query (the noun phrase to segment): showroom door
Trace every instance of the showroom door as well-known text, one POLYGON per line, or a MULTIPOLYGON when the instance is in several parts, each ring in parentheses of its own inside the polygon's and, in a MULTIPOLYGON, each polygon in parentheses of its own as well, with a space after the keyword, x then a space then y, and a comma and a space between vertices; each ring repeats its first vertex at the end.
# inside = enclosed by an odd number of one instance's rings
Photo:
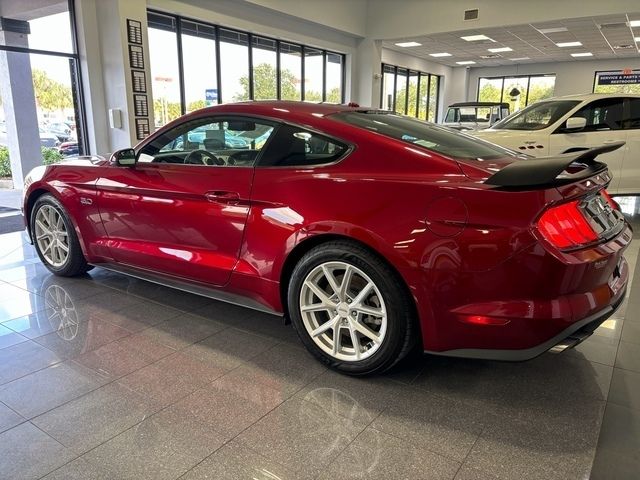
MULTIPOLYGON (((562 127, 552 134, 550 140, 550 156, 579 148, 590 148, 620 141, 627 141, 627 131, 623 129, 623 98, 614 98, 612 99, 602 99, 591 102, 572 115, 574 117, 584 117, 587 121, 585 128, 579 132, 569 133, 562 132, 562 127)), ((610 187, 612 191, 617 191, 621 175, 623 160, 627 146, 624 146, 616 151, 601 156, 597 159, 606 162, 613 177, 610 187)))
POLYGON ((109 239, 108 244, 113 258, 120 263, 162 272, 215 285, 224 285, 228 280, 238 258, 249 208, 254 161, 261 147, 272 131, 274 126, 239 120, 225 121, 209 117, 184 123, 143 147, 138 153, 138 161, 134 167, 110 166, 96 184, 101 218, 109 239))

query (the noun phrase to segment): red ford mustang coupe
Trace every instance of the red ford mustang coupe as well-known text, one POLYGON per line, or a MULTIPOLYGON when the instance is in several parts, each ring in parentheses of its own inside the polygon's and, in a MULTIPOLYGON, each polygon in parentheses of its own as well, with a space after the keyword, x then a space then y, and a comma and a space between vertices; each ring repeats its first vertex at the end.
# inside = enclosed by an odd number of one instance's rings
POLYGON ((305 346, 325 364, 352 375, 379 372, 390 367, 417 345, 432 354, 507 360, 527 360, 550 349, 561 350, 581 342, 619 306, 625 294, 629 271, 623 253, 632 238, 630 227, 605 189, 611 176, 596 156, 620 147, 621 143, 537 161, 445 128, 389 112, 355 107, 286 102, 250 102, 217 106, 197 111, 165 126, 132 149, 119 150, 108 160, 92 156, 34 169, 26 180, 24 207, 27 228, 43 263, 57 276, 81 275, 94 265, 290 318, 305 346))

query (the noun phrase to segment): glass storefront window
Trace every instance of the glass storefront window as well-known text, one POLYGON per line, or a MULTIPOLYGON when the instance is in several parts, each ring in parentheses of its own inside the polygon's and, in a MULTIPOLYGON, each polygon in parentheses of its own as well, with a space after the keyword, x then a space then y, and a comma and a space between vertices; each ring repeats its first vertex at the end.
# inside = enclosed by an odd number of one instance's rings
POLYGON ((281 42, 280 47, 280 87, 282 100, 301 100, 301 95, 302 56, 302 47, 298 45, 281 42))
POLYGON ((218 103, 217 69, 215 41, 215 28, 194 22, 182 20, 181 24, 185 99, 185 112, 189 113, 195 110, 210 106, 218 103))
POLYGON ((221 92, 222 103, 250 100, 249 80, 248 34, 225 29, 220 29, 220 59, 222 79, 221 92))
POLYGON ((180 115, 208 105, 256 99, 262 100, 275 99, 342 103, 344 95, 344 79, 345 55, 321 49, 283 41, 182 18, 178 16, 149 10, 148 15, 149 43, 155 118, 158 127, 180 115), (178 21, 181 28, 181 37, 176 36, 178 21), (179 58, 183 66, 183 72, 179 71, 179 58), (185 105, 180 104, 183 97, 185 105))
POLYGON ((177 37, 175 19, 168 16, 158 17, 156 23, 149 23, 148 33, 149 43, 155 47, 150 49, 150 66, 153 97, 154 116, 156 128, 164 125, 177 118, 181 115, 180 85, 178 60, 177 37))
POLYGON ((342 103, 342 85, 343 81, 342 77, 344 68, 342 55, 327 53, 326 58, 326 102, 335 103, 342 103))
POLYGON ((305 48, 305 101, 316 102, 322 102, 323 75, 322 58, 323 58, 321 50, 309 48, 305 48))
POLYGON ((437 120, 438 101, 439 95, 439 77, 431 74, 431 78, 429 88, 429 108, 427 114, 427 120, 431 122, 436 122, 437 120))
POLYGON ((478 101, 497 102, 504 102, 509 104, 511 112, 518 111, 526 106, 541 100, 552 97, 555 84, 555 74, 550 74, 546 75, 540 75, 504 77, 480 77, 478 84, 478 92, 477 97, 478 101), (521 94, 514 97, 510 95, 515 87, 521 94))
POLYGON ((406 113, 406 99, 407 77, 407 70, 399 68, 397 70, 396 83, 395 94, 394 109, 397 113, 404 114, 406 113))
POLYGON ((252 39, 253 80, 254 100, 277 99, 277 54, 276 41, 271 39, 255 36, 252 39))
POLYGON ((384 64, 382 70, 383 74, 381 94, 381 108, 388 110, 393 110, 398 113, 435 122, 437 117, 439 90, 439 76, 423 72, 410 70, 400 67, 384 64))
POLYGON ((394 103, 394 94, 395 72, 395 68, 388 65, 384 65, 383 69, 382 99, 381 104, 382 108, 386 110, 392 110, 394 103))

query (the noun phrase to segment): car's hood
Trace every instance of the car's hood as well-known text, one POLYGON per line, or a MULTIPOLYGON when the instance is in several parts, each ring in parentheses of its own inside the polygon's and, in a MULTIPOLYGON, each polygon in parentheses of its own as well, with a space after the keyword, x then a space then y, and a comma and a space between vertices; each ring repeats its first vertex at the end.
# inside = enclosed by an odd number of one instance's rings
POLYGON ((54 165, 71 166, 99 166, 104 164, 108 162, 107 158, 97 155, 92 155, 88 156, 70 156, 61 161, 54 165))
POLYGON ((524 150, 528 154, 538 156, 546 154, 545 150, 548 146, 548 130, 526 130, 528 131, 496 129, 489 128, 489 129, 466 132, 470 135, 499 145, 519 152, 524 150))

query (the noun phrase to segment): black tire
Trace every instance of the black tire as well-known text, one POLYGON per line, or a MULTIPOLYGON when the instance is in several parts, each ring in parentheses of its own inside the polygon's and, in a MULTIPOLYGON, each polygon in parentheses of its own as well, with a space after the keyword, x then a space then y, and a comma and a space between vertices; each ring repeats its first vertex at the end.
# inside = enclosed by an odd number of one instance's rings
POLYGON ((288 290, 288 306, 290 318, 302 342, 309 351, 324 364, 333 369, 351 375, 365 375, 384 372, 392 367, 409 353, 417 343, 417 324, 414 305, 401 278, 386 262, 365 248, 355 243, 347 241, 332 241, 320 245, 312 249, 301 258, 293 270, 288 290), (373 281, 382 295, 387 312, 387 332, 379 348, 368 357, 362 360, 343 360, 335 358, 316 345, 305 327, 300 308, 300 297, 305 279, 313 269, 327 262, 337 261, 347 263, 357 267, 373 281))
POLYGON ((71 277, 81 275, 94 268, 87 263, 78 240, 73 224, 63 206, 56 198, 49 194, 42 194, 36 201, 31 211, 30 220, 30 230, 37 253, 40 259, 47 269, 57 276, 71 277), (68 235, 69 253, 65 262, 59 266, 52 265, 44 256, 35 238, 35 221, 37 213, 43 206, 49 206, 55 208, 62 218, 68 235))

